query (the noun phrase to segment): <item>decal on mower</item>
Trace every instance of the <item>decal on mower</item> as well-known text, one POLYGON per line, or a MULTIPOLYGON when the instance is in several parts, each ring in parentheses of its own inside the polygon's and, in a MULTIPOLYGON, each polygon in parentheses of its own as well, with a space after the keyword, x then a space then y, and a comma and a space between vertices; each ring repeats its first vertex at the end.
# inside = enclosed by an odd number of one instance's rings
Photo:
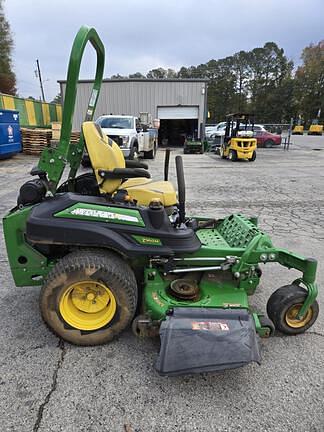
POLYGON ((229 331, 229 327, 227 323, 222 322, 206 321, 192 321, 192 330, 196 330, 215 331, 229 331))
POLYGON ((122 221, 135 222, 139 222, 138 218, 133 216, 125 215, 114 213, 107 211, 90 209, 82 208, 77 208, 73 210, 72 209, 71 214, 75 215, 88 216, 96 218, 109 219, 122 221))
POLYGON ((158 238, 151 237, 147 237, 136 235, 131 236, 140 244, 144 245, 148 244, 149 245, 161 246, 162 244, 160 239, 158 238))
POLYGON ((144 222, 138 210, 133 209, 129 209, 99 205, 84 203, 79 203, 70 207, 55 214, 55 217, 72 218, 77 219, 108 222, 140 226, 142 227, 145 226, 144 222))

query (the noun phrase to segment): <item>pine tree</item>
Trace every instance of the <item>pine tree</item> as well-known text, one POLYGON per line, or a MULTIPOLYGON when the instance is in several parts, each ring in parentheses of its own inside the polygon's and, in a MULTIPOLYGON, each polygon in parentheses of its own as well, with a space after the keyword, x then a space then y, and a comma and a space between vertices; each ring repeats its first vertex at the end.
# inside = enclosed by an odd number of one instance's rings
POLYGON ((12 65, 11 58, 12 50, 14 45, 10 30, 10 26, 8 22, 5 17, 4 12, 3 4, 4 0, 0 0, 0 92, 8 94, 15 95, 16 93, 16 79, 15 74, 12 69, 12 65))

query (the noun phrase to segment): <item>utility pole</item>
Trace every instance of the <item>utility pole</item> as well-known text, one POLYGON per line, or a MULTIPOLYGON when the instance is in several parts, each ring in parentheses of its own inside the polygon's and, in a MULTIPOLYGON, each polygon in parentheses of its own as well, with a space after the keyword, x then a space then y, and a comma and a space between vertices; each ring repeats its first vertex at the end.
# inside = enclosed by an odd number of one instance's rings
POLYGON ((44 90, 43 85, 41 74, 39 63, 39 61, 40 60, 36 59, 37 69, 35 72, 37 78, 39 78, 40 85, 42 97, 43 102, 45 102, 44 90))

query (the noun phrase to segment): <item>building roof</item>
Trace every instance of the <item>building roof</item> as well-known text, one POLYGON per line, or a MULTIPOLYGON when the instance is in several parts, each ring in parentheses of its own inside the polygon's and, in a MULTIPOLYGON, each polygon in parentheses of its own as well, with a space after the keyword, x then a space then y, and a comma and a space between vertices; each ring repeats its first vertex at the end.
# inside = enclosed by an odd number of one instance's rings
MULTIPOLYGON (((103 84, 105 82, 206 82, 210 81, 206 78, 170 78, 162 79, 140 78, 131 78, 109 79, 107 78, 102 80, 103 84)), ((77 82, 81 83, 93 83, 95 79, 82 79, 77 82)), ((66 83, 66 80, 59 80, 57 81, 60 85, 62 83, 66 83)))

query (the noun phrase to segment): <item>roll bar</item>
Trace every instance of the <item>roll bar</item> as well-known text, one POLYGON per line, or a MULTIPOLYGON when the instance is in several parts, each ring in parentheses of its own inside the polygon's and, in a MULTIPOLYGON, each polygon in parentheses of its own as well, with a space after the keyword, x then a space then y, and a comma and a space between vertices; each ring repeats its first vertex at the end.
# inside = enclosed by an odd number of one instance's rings
POLYGON ((84 149, 84 140, 82 130, 78 144, 70 144, 71 137, 72 125, 77 92, 77 87, 82 59, 85 48, 89 41, 97 53, 97 61, 95 78, 85 116, 85 121, 91 121, 93 118, 101 86, 103 75, 105 59, 105 50, 102 42, 95 29, 86 26, 82 26, 75 37, 70 56, 64 101, 61 135, 59 143, 56 148, 45 148, 42 153, 38 164, 38 168, 46 172, 49 180, 49 187, 52 193, 55 193, 57 187, 66 165, 69 164, 70 168, 68 180, 72 180, 75 176, 80 164, 84 149))

